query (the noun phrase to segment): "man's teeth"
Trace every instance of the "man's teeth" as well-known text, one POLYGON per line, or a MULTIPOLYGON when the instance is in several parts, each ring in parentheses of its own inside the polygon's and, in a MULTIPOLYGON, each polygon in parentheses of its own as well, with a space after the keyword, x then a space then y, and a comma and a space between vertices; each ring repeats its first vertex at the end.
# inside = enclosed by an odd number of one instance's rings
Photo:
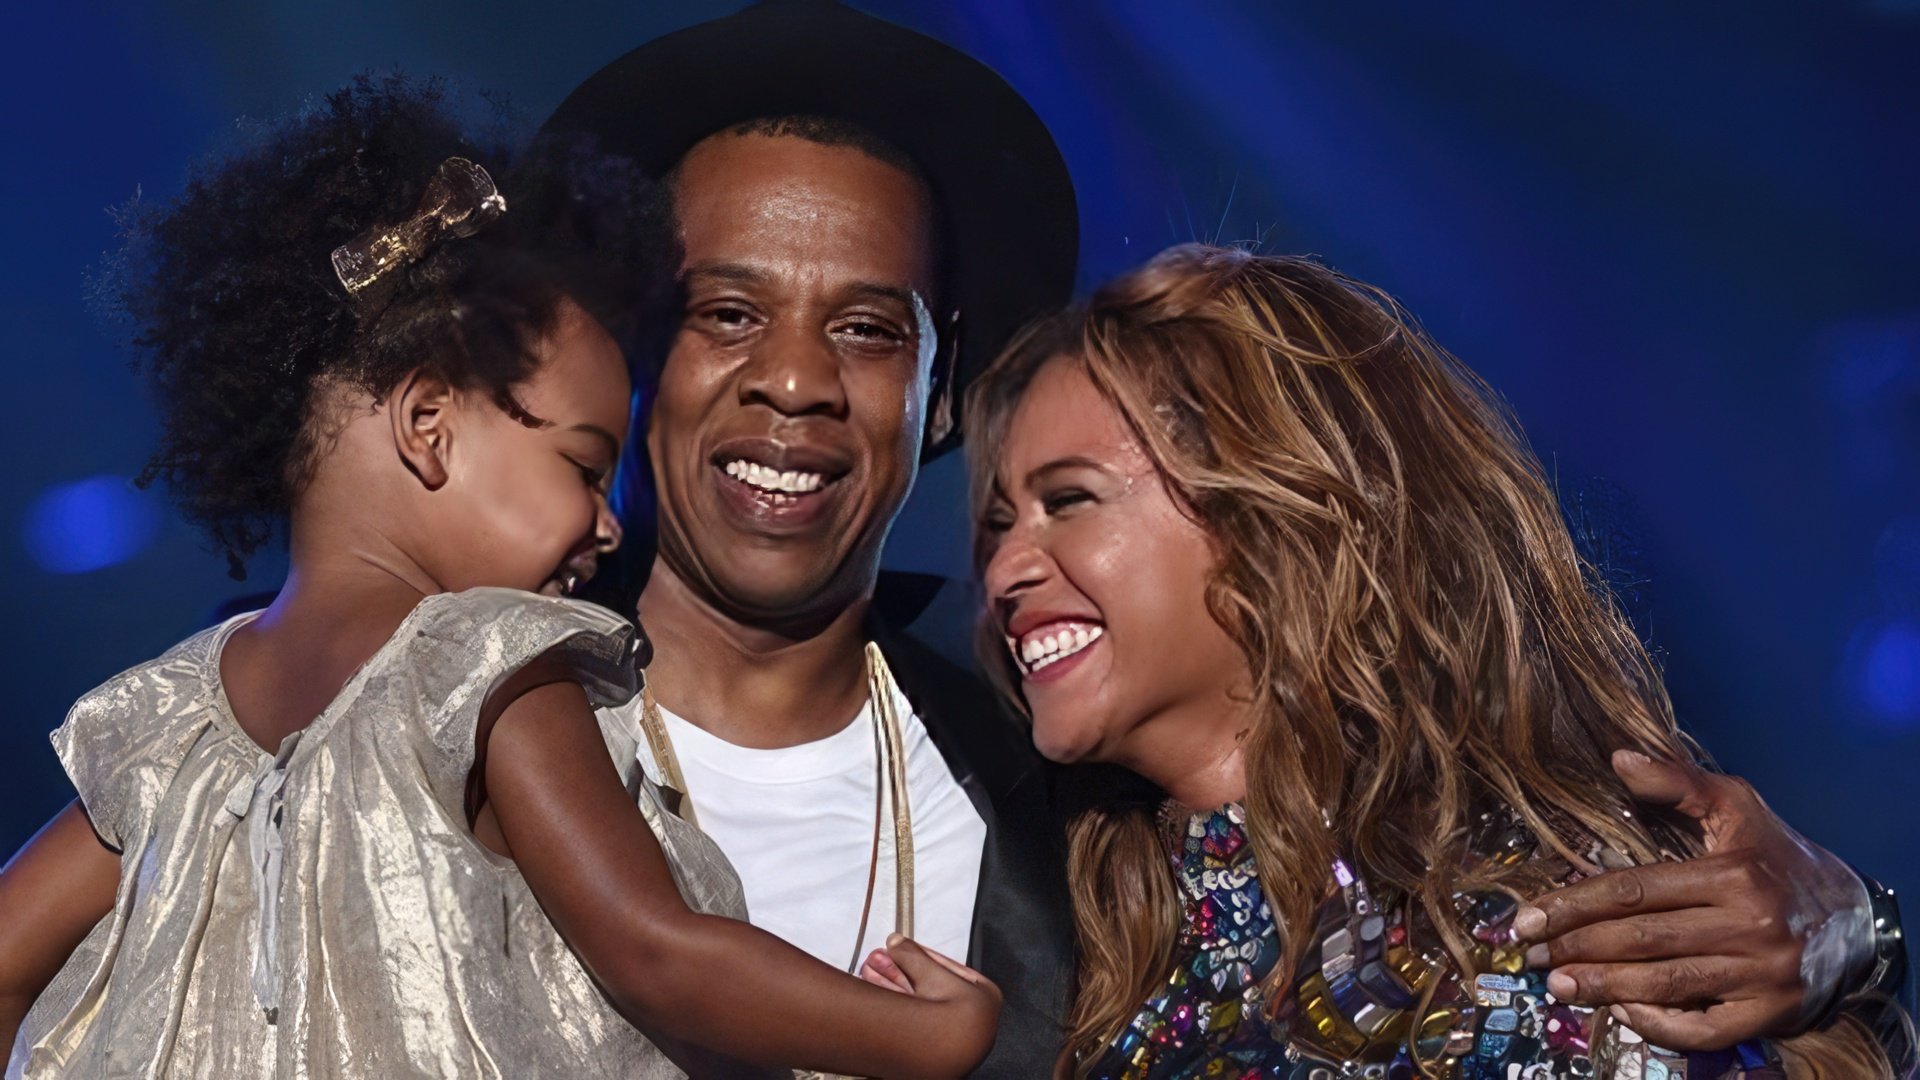
MULTIPOLYGON (((1096 625, 1072 625, 1053 630, 1030 633, 1017 644, 1015 650, 1027 672, 1032 673, 1082 650, 1103 635, 1105 629, 1096 625)), ((1010 638, 1010 647, 1016 645, 1010 638)))
POLYGON ((772 469, 747 460, 736 460, 725 463, 724 470, 728 476, 764 491, 790 494, 817 491, 826 481, 825 475, 817 473, 791 470, 784 471, 772 469))

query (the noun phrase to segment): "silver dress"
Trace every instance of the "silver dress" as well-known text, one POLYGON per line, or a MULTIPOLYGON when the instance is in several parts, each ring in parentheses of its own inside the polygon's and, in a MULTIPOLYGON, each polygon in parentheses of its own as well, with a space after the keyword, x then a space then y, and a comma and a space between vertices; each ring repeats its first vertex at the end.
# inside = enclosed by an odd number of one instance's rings
MULTIPOLYGON (((112 1078, 401 1077, 677 1077, 683 1074, 613 1009, 550 924, 512 863, 494 855, 472 836, 463 810, 479 714, 488 691, 526 662, 550 652, 569 661, 596 705, 620 704, 638 691, 630 624, 587 604, 494 588, 427 597, 315 721, 268 755, 234 721, 219 680, 220 649, 246 615, 196 636, 86 695, 52 739, 100 835, 124 854, 116 904, 37 1002, 16 1042, 7 1076, 112 1078)), ((714 843, 666 810, 634 760, 640 732, 604 708, 599 716, 609 753, 665 851, 682 893, 695 910, 745 918, 741 885, 714 843)))

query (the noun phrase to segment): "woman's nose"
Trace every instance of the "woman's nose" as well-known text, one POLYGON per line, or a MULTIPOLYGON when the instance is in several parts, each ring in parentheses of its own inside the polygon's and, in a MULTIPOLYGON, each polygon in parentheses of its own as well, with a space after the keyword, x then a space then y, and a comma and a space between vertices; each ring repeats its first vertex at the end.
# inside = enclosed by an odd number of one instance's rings
POLYGON ((995 602, 1010 600, 1044 582, 1051 571, 1052 563, 1045 550, 1026 532, 1017 528, 1005 534, 993 552, 983 572, 983 581, 990 601, 995 602))

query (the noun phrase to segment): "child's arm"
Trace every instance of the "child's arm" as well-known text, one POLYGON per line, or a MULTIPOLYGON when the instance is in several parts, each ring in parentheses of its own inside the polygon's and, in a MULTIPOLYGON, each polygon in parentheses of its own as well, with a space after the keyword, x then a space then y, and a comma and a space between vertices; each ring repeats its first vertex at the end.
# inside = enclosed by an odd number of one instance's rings
POLYGON ((657 841, 617 775, 583 690, 570 680, 537 684, 538 675, 510 680, 487 710, 499 716, 489 732, 483 721, 485 796, 511 855, 552 922, 623 1013, 644 1029, 756 1063, 870 1076, 959 1076, 978 1063, 992 1043, 1000 995, 990 983, 947 970, 907 941, 892 950, 916 991, 911 996, 868 985, 741 921, 695 913, 684 904, 657 841))
POLYGON ((119 879, 120 857, 98 839, 83 809, 76 800, 47 824, 0 872, 0 976, 0 1059, 7 1054, 30 1007, 95 925, 112 909, 119 879))

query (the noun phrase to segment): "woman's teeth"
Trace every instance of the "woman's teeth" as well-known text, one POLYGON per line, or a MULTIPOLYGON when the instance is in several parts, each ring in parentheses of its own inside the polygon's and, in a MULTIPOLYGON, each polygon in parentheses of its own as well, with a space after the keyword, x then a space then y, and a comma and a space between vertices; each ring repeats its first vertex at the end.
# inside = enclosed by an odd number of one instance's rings
POLYGON ((1027 673, 1031 674, 1084 649, 1103 635, 1105 629, 1096 625, 1073 625, 1055 629, 1031 632, 1017 642, 1009 638, 1009 644, 1020 660, 1027 673))
POLYGON ((807 493, 818 490, 826 481, 824 474, 791 470, 785 471, 775 470, 741 458, 725 463, 723 468, 727 475, 748 485, 770 493, 783 494, 807 493))

